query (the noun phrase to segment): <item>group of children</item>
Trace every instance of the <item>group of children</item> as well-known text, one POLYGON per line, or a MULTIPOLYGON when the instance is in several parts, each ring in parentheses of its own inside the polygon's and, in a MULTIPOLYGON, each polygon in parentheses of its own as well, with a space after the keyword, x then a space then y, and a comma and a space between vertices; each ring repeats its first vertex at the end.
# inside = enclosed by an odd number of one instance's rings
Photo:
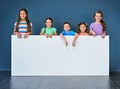
MULTIPOLYGON (((101 11, 96 11, 94 14, 94 16, 95 22, 91 23, 90 27, 89 28, 90 30, 88 31, 88 27, 87 23, 83 22, 80 22, 78 25, 77 30, 75 33, 71 28, 71 24, 69 22, 65 22, 63 25, 64 29, 60 34, 60 37, 65 41, 66 47, 68 44, 68 42, 66 38, 64 37, 67 36, 74 36, 73 40, 72 45, 75 46, 75 43, 79 35, 80 36, 87 36, 91 35, 96 36, 101 35, 102 38, 104 38, 106 34, 106 25, 104 21, 103 20, 103 15, 101 11)), ((22 37, 26 38, 30 35, 32 34, 32 24, 29 19, 28 17, 28 13, 26 9, 25 8, 21 8, 23 9, 20 9, 18 16, 18 19, 15 24, 14 29, 14 35, 17 35, 18 38, 22 38, 22 37)), ((51 37, 57 35, 57 29, 52 26, 53 22, 53 19, 49 17, 47 19, 46 17, 45 23, 45 27, 42 28, 40 34, 40 35, 44 35, 48 38, 53 38, 51 37)))

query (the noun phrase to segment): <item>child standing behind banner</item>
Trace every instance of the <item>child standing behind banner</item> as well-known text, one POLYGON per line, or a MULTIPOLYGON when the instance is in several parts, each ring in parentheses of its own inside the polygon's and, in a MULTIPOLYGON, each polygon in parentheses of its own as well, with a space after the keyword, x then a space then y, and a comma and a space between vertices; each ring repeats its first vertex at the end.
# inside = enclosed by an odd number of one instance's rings
POLYGON ((17 35, 18 38, 23 38, 21 37, 26 38, 28 37, 28 35, 32 34, 32 24, 29 19, 28 16, 28 12, 25 8, 21 8, 23 9, 20 9, 18 16, 18 19, 16 23, 15 22, 14 31, 14 35, 17 35))
POLYGON ((67 36, 74 36, 76 33, 75 32, 71 30, 71 24, 69 22, 65 22, 64 25, 64 29, 60 34, 60 36, 64 41, 67 47, 68 43, 68 42, 66 38, 64 37, 67 36))
POLYGON ((77 30, 77 34, 74 36, 72 45, 75 46, 75 43, 79 35, 80 36, 89 36, 88 32, 87 31, 88 27, 86 23, 84 22, 80 22, 78 25, 77 30))
POLYGON ((101 38, 104 38, 106 34, 106 25, 103 19, 103 13, 100 11, 96 11, 94 14, 94 16, 95 22, 91 23, 90 28, 90 34, 94 36, 98 36, 99 35, 103 37, 101 38))
POLYGON ((41 29, 40 35, 44 35, 48 38, 53 38, 51 37, 57 35, 57 34, 56 30, 57 32, 56 27, 55 29, 52 25, 53 23, 53 19, 49 17, 47 19, 46 17, 45 23, 45 27, 41 29))

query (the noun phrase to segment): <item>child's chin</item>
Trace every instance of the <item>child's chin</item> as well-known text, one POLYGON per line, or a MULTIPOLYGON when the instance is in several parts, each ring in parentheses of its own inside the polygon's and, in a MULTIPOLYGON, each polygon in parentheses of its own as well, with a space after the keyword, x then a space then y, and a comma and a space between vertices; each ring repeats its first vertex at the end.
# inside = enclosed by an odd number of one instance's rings
POLYGON ((23 17, 20 19, 24 20, 26 18, 23 17))

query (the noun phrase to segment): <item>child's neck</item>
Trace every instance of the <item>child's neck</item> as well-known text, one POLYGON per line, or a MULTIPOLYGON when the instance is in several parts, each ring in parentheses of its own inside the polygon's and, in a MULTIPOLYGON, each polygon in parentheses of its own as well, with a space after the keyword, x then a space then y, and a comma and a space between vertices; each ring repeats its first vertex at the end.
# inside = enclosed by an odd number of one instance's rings
POLYGON ((27 21, 24 19, 22 20, 20 21, 27 21))
POLYGON ((79 32, 82 33, 87 33, 85 32, 79 32))
POLYGON ((100 21, 96 21, 97 24, 100 24, 100 21))
POLYGON ((51 27, 45 27, 48 28, 53 28, 51 27))

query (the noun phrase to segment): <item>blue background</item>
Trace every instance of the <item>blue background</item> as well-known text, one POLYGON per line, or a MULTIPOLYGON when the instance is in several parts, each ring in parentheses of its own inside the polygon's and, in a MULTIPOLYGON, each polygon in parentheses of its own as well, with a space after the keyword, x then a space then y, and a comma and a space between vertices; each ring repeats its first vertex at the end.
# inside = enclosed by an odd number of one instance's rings
POLYGON ((103 0, 105 1, 97 0, 0 0, 0 70, 10 70, 11 64, 11 35, 13 32, 13 30, 14 24, 17 19, 18 12, 20 8, 24 8, 23 7, 27 9, 29 13, 29 17, 31 21, 33 24, 33 34, 37 35, 38 34, 39 34, 41 27, 45 26, 44 25, 44 21, 46 17, 52 17, 54 20, 54 26, 58 29, 58 33, 61 32, 62 28, 62 24, 66 21, 68 21, 72 24, 72 28, 75 29, 76 29, 77 24, 82 21, 84 21, 88 23, 89 26, 90 24, 90 23, 94 21, 93 17, 93 13, 97 10, 102 10, 104 14, 104 19, 107 25, 107 34, 111 35, 110 36, 110 71, 120 71, 120 47, 119 49, 120 43, 120 38, 119 40, 120 34, 120 28, 119 30, 120 22, 119 24, 120 18, 120 13, 119 6, 120 0, 115 0, 117 1, 111 0, 103 0))

